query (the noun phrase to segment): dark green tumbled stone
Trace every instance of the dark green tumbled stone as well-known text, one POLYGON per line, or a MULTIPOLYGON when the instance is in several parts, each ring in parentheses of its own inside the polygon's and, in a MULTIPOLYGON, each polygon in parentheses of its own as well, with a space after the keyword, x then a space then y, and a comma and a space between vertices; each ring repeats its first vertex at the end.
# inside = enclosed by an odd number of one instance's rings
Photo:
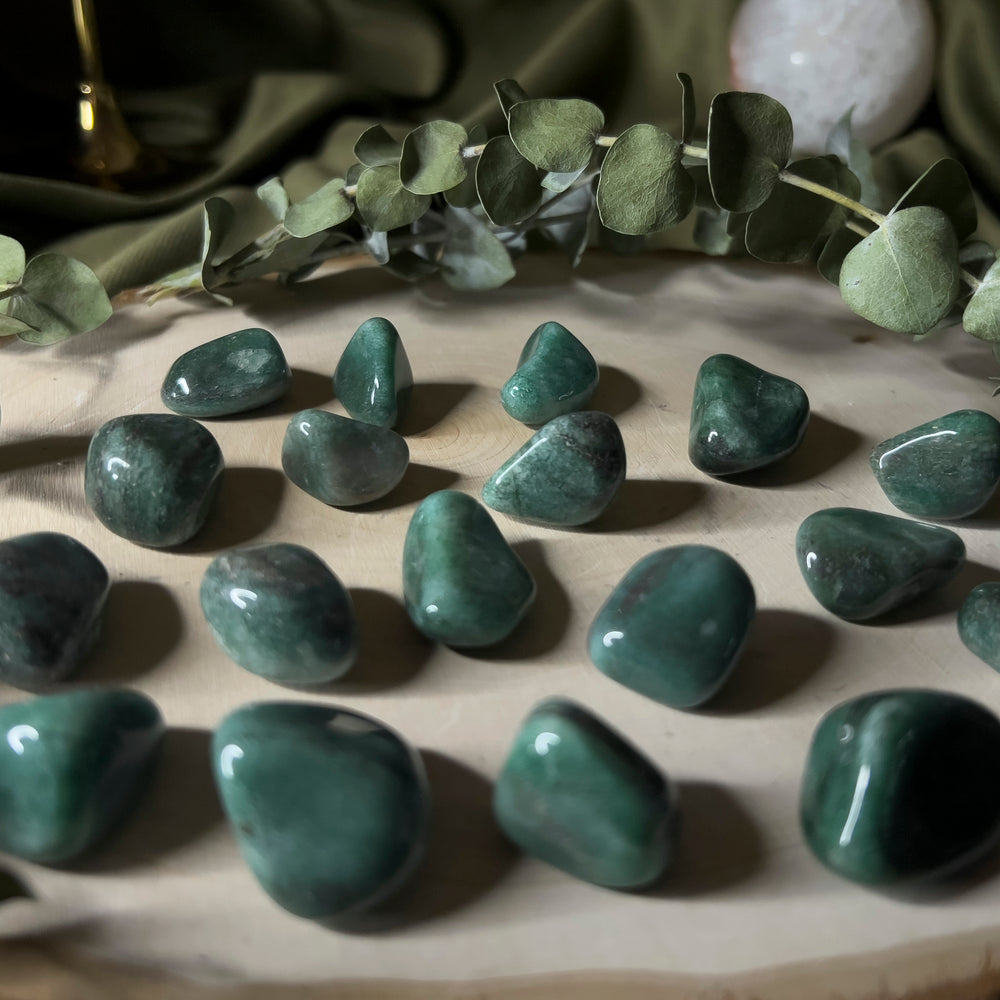
POLYGON ((495 473, 482 489, 483 501, 495 510, 536 523, 560 526, 580 525, 593 520, 605 510, 616 494, 626 475, 626 454, 621 434, 615 421, 605 413, 584 410, 557 417, 546 424, 495 473))
POLYGON ((494 815, 505 834, 527 853, 584 880, 608 887, 627 889, 648 885, 662 876, 671 863, 677 826, 677 802, 670 786, 655 765, 587 709, 563 699, 550 699, 536 706, 522 725, 494 788, 494 815))
POLYGON ((996 670, 1000 671, 1000 582, 981 583, 969 593, 958 612, 957 625, 959 637, 968 649, 996 670))
POLYGON ((176 413, 193 417, 208 418, 243 412, 269 403, 283 396, 291 384, 291 373, 280 345, 270 332, 259 328, 250 328, 221 337, 201 345, 181 355, 172 365, 161 388, 161 399, 165 406, 176 413))
POLYGON ((213 735, 213 769, 224 809, 245 861, 265 891, 283 908, 304 918, 323 919, 367 908, 391 893, 413 872, 424 851, 431 805, 422 760, 400 737, 375 720, 349 710, 320 704, 260 703, 238 708, 222 721, 213 735))
POLYGON ((361 324, 352 337, 344 351, 334 373, 334 388, 337 396, 349 414, 355 419, 390 429, 404 416, 412 392, 413 378, 407 355, 397 330, 392 323, 382 317, 374 317, 361 324))
POLYGON ((809 401, 803 389, 795 382, 767 372, 743 360, 730 355, 720 354, 709 357, 702 365, 696 378, 689 434, 689 455, 693 464, 702 471, 714 476, 731 475, 770 464, 791 453, 802 440, 809 418, 809 401))
POLYGON ((191 538, 202 527, 217 491, 224 465, 221 451, 212 433, 191 418, 172 414, 140 414, 117 417, 107 422, 93 435, 86 458, 85 493, 89 506, 108 529, 136 543, 153 547, 175 546, 191 538))
POLYGON ((287 428, 282 448, 282 465, 290 480, 306 492, 325 503, 334 506, 353 506, 376 500, 391 492, 403 477, 409 462, 409 450, 405 440, 393 430, 317 409, 309 409, 292 416, 287 428))
POLYGON ((487 511, 473 497, 446 489, 429 495, 415 510, 406 533, 403 555, 403 586, 406 609, 415 625, 427 636, 450 646, 486 646, 502 640, 514 629, 534 600, 536 588, 533 576, 502 535, 487 511))
POLYGON ((540 325, 528 339, 519 357, 517 369, 501 390, 501 403, 510 416, 528 425, 541 425, 557 417, 584 408, 591 397, 599 382, 599 368, 594 358, 584 345, 560 323, 551 321, 540 325))
POLYGON ((951 579, 961 569, 965 559, 965 546, 960 537, 949 529, 876 512, 851 508, 830 508, 815 512, 802 522, 796 535, 796 552, 799 567, 813 595, 823 607, 842 618, 853 621, 870 619, 916 598, 951 579))
POLYGON ((875 446, 871 454, 870 463, 876 478, 888 498, 897 508, 912 516, 946 520, 965 517, 979 510, 991 497, 1000 481, 1000 422, 983 411, 968 409, 951 413, 890 438, 875 446))
POLYGON ((96 846, 131 807, 139 793, 163 733, 162 717, 152 700, 132 690, 78 690, 0 707, 0 850, 37 863, 63 865, 96 846))
POLYGON ((50 531, 17 536, 0 542, 0 680, 16 686, 35 689, 70 676, 92 648, 100 631, 102 616, 110 583, 108 572, 98 557, 85 546, 67 535, 50 531))
POLYGON ((216 557, 205 570, 200 589, 201 608, 221 648, 241 667, 272 680, 293 685, 321 684, 339 678, 353 666, 358 652, 357 628, 351 599, 341 583, 325 563, 311 551, 295 544, 273 543, 233 549, 216 557))
POLYGON ((800 818, 808 845, 822 863, 844 877, 866 885, 885 886, 903 885, 946 875, 980 858, 1000 837, 1000 721, 982 706, 959 695, 929 690, 893 690, 863 696, 836 707, 820 721, 809 750, 801 792, 800 818))
POLYGON ((748 575, 732 557, 716 548, 700 545, 684 545, 657 550, 640 560, 627 572, 593 620, 588 635, 589 658, 606 675, 639 693, 676 708, 693 708, 710 699, 724 683, 739 659, 755 614, 755 593, 748 575))

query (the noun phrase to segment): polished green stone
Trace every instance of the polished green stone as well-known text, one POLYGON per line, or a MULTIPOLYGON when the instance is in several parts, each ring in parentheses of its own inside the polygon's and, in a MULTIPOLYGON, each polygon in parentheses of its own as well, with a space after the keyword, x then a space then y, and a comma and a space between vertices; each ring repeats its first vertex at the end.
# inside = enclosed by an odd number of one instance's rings
POLYGON ((391 492, 403 477, 409 462, 409 450, 405 440, 393 430, 317 409, 308 409, 294 415, 288 425, 282 447, 282 465, 289 479, 306 492, 325 503, 334 506, 353 506, 376 500, 391 492))
POLYGON ((737 561, 718 549, 702 545, 683 545, 656 550, 638 561, 623 577, 595 617, 588 632, 588 652, 593 663, 609 677, 642 694, 676 708, 694 708, 711 698, 724 683, 739 659, 755 614, 755 596, 752 582, 737 561))
POLYGON ((550 321, 540 325, 527 340, 518 361, 517 369, 501 390, 501 403, 510 416, 528 425, 541 425, 559 416, 584 408, 588 402, 599 382, 599 370, 596 361, 584 345, 560 323, 550 321))
POLYGON ((225 811, 245 861, 265 891, 281 906, 300 917, 323 919, 363 909, 383 899, 404 882, 420 861, 427 836, 430 804, 422 760, 398 735, 369 717, 338 707, 318 704, 260 703, 237 708, 220 723, 213 736, 213 770, 225 811))
POLYGON ((15 537, 0 542, 0 681, 20 687, 35 689, 65 678, 74 673, 97 639, 110 583, 108 571, 98 557, 85 546, 67 535, 51 532, 40 532, 15 537))
POLYGON ((979 584, 969 593, 958 612, 957 625, 959 637, 968 649, 996 670, 1000 671, 1000 582, 992 581, 979 584))
POLYGON ((193 417, 208 418, 243 412, 269 403, 283 396, 291 384, 291 373, 281 348, 274 336, 262 328, 249 328, 212 340, 181 355, 172 365, 161 387, 161 399, 165 406, 176 413, 193 417))
POLYGON ((314 552, 296 544, 274 543, 236 548, 217 556, 205 570, 200 589, 201 608, 220 646, 236 663, 248 670, 272 680, 293 685, 321 684, 341 677, 354 664, 358 648, 357 627, 351 599, 338 578, 314 552))
POLYGON ((382 317, 374 317, 365 321, 355 332, 344 351, 334 372, 334 386, 336 394, 347 411, 355 419, 390 429, 404 416, 412 392, 413 378, 408 358, 397 330, 392 323, 382 317))
POLYGON ((802 439, 809 419, 809 401, 803 389, 793 381, 767 372, 737 357, 721 354, 709 357, 702 365, 696 378, 689 434, 689 455, 693 464, 702 471, 714 476, 731 475, 773 463, 794 451, 802 439))
POLYGON ((668 782, 650 761, 588 710, 563 699, 550 699, 534 708, 520 729, 494 789, 493 806, 496 820, 508 837, 529 854, 586 881, 614 888, 635 888, 651 884, 663 875, 673 859, 678 804, 668 782))
POLYGON ((406 609, 417 628, 431 638, 452 646, 486 646, 502 640, 514 629, 534 600, 536 588, 533 576, 502 535, 487 511, 473 497, 446 489, 432 494, 420 503, 410 521, 403 549, 403 586, 406 609))
POLYGON ((978 859, 1000 837, 1000 721, 981 705, 955 694, 926 690, 895 690, 866 695, 833 708, 818 724, 809 750, 801 792, 800 818, 807 843, 819 860, 838 874, 863 884, 882 886, 903 885, 948 874, 978 859))
POLYGON ((877 480, 888 498, 897 508, 912 516, 938 519, 953 519, 965 517, 979 510, 991 497, 1000 481, 1000 422, 981 410, 967 409, 954 412, 918 426, 875 445, 870 457, 871 466, 877 480))
POLYGON ((815 512, 802 522, 796 535, 796 553, 799 567, 814 597, 824 608, 846 620, 867 620, 916 598, 951 579, 964 564, 965 547, 960 537, 949 529, 880 513, 852 508, 830 508, 815 512))
POLYGON ((154 547, 174 546, 191 538, 202 527, 218 488, 224 464, 219 444, 208 430, 189 417, 170 414, 138 414, 118 417, 106 422, 93 436, 87 454, 85 472, 85 495, 90 508, 109 530, 139 544, 154 547))
POLYGON ((606 509, 616 494, 626 475, 626 454, 621 434, 615 421, 605 413, 583 411, 559 416, 548 422, 493 475, 481 490, 484 502, 495 510, 539 524, 562 526, 578 525, 594 520, 606 509))
POLYGON ((0 850, 42 864, 64 864, 97 846, 136 801, 163 733, 163 723, 156 705, 144 695, 133 691, 106 689, 48 695, 0 707, 0 850))

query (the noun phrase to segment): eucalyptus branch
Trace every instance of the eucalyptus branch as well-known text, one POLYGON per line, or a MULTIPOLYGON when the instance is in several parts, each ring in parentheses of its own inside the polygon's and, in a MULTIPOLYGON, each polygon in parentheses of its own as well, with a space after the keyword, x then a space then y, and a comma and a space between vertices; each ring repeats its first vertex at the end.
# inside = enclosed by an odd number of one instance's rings
POLYGON ((803 189, 826 199, 846 208, 850 211, 867 219, 879 227, 886 221, 886 216, 837 191, 798 175, 787 169, 783 169, 778 172, 778 178, 784 183, 803 189))

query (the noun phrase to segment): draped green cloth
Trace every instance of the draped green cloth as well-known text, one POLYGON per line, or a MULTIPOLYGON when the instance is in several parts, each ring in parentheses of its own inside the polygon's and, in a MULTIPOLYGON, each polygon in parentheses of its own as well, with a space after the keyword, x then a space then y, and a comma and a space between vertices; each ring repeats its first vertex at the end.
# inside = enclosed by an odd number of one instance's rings
MULTIPOLYGON (((20 238, 31 250, 52 246, 89 262, 112 292, 140 285, 199 258, 204 198, 281 173, 293 195, 303 195, 351 164, 354 138, 372 121, 414 123, 441 117, 485 125, 492 135, 503 129, 492 82, 514 76, 532 96, 589 98, 604 108, 610 132, 644 120, 680 130, 680 92, 674 73, 686 70, 694 80, 702 131, 711 96, 728 88, 728 32, 739 0, 252 0, 95 1, 107 78, 117 87, 128 124, 140 140, 168 152, 170 167, 156 186, 140 191, 104 191, 73 180, 75 81, 81 72, 73 34, 70 0, 41 0, 5 11, 5 42, 0 77, 9 101, 0 133, 0 232, 20 238)), ((939 156, 954 155, 967 167, 980 199, 980 238, 1000 244, 1000 20, 997 0, 935 0, 939 42, 934 93, 910 131, 876 151, 876 176, 888 195, 900 192, 939 156)), ((658 245, 692 249, 690 221, 660 236, 658 245)))

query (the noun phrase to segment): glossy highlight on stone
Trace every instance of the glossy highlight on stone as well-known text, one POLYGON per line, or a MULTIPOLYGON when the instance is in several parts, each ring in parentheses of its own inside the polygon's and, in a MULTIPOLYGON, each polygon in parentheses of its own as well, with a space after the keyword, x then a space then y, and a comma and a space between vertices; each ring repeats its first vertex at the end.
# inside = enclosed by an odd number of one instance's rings
POLYGON ((251 410, 276 400, 286 393, 291 383, 291 373, 279 343, 269 331, 258 328, 248 328, 210 341, 184 353, 172 365, 161 387, 161 399, 166 407, 176 413, 196 418, 212 418, 251 410))
POLYGON ((335 393, 352 418, 386 428, 394 427, 404 415, 412 393, 413 379, 410 364, 397 328, 383 317, 372 317, 360 325, 345 348, 334 374, 335 393))
POLYGON ((833 708, 818 724, 809 750, 801 791, 800 814, 807 845, 821 862, 841 876, 866 885, 891 886, 936 879, 978 860, 1000 838, 1000 721, 982 705, 955 694, 926 690, 890 690, 860 697, 833 708))
POLYGON ((108 572, 101 560, 88 548, 70 536, 53 532, 37 532, 0 541, 0 680, 18 687, 36 689, 71 676, 92 648, 99 634, 110 581, 108 572))
POLYGON ((241 707, 224 718, 213 735, 212 754, 213 771, 225 811, 246 863, 265 891, 280 905, 297 916, 319 920, 362 910, 382 900, 400 886, 415 869, 424 851, 430 812, 429 792, 421 758, 397 734, 367 716, 342 708, 320 704, 260 703, 241 707))
POLYGON ((957 620, 957 628, 960 639, 969 650, 996 670, 1000 672, 1000 581, 990 581, 978 585, 971 590, 959 610, 957 620))
POLYGON ((403 477, 409 462, 409 450, 405 440, 393 430, 317 409, 308 409, 295 414, 288 424, 282 448, 282 466, 290 480, 310 495, 331 506, 353 506, 377 500, 391 492, 403 477))
POLYGON ((446 489, 432 494, 420 503, 410 521, 403 549, 403 586, 406 609, 417 628, 427 636, 446 645, 462 647, 486 646, 500 641, 513 631, 535 599, 536 588, 533 576, 502 535, 487 511, 473 497, 446 489))
POLYGON ((97 846, 132 806, 142 789, 165 727, 156 705, 143 694, 126 690, 104 689, 46 695, 0 708, 0 850, 36 863, 56 865, 70 862, 97 846))
POLYGON ((611 503, 626 475, 626 454, 621 434, 615 421, 606 414, 594 411, 581 411, 557 417, 546 424, 496 472, 484 486, 482 493, 484 502, 495 510, 536 523, 557 526, 570 526, 584 524, 597 518, 611 503))
POLYGON ((802 522, 796 535, 796 553, 799 567, 813 595, 824 608, 845 620, 858 621, 876 617, 918 597, 951 579, 964 566, 965 546, 960 537, 949 529, 876 512, 851 508, 829 508, 815 512, 802 522))
POLYGON ((767 372, 739 358, 724 353, 710 357, 703 363, 696 378, 689 434, 689 455, 693 464, 702 471, 714 476, 727 476, 771 464, 791 453, 801 443, 809 418, 809 401, 803 389, 793 381, 767 372))
POLYGON ((111 531, 134 542, 151 547, 167 547, 188 541, 202 527, 215 497, 224 465, 221 451, 212 433, 191 418, 172 414, 136 414, 113 418, 100 427, 91 440, 86 460, 85 491, 87 502, 102 523, 111 531))
POLYGON ((501 403, 508 414, 515 419, 532 426, 541 425, 559 416, 584 408, 598 385, 600 368, 584 344, 560 323, 550 321, 540 325, 529 338, 521 352, 516 371, 501 389, 501 403))
POLYGON ((277 682, 295 685, 323 684, 343 676, 356 661, 358 645, 357 626, 350 596, 330 568, 312 551, 295 544, 274 543, 235 548, 216 557, 207 567, 200 586, 201 607, 217 642, 231 659, 247 670, 277 682))
POLYGON ((870 463, 876 478, 889 500, 899 509, 912 516, 946 520, 970 516, 987 503, 1000 481, 1000 423, 991 415, 979 410, 967 409, 954 412, 920 425, 879 443, 871 452, 870 463))

